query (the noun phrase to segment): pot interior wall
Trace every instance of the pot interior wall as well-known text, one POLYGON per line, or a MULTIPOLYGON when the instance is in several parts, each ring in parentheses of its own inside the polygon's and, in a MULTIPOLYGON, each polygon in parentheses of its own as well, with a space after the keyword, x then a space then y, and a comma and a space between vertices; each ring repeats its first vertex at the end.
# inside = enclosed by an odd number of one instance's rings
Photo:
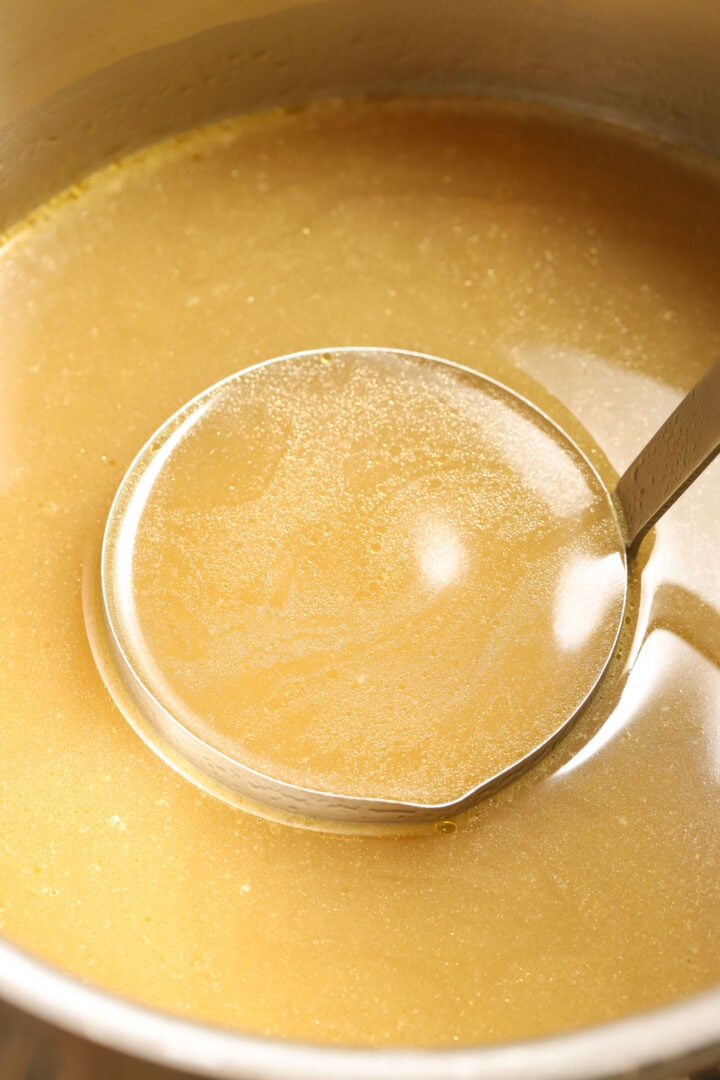
POLYGON ((246 0, 241 6, 228 0, 131 3, 122 7, 84 0, 60 6, 49 0, 8 0, 4 26, 11 28, 0 48, 0 226, 5 226, 100 164, 151 141, 221 117, 274 104, 290 104, 317 97, 358 93, 484 93, 501 97, 530 98, 616 119, 713 152, 720 150, 720 7, 711 0, 687 0, 681 5, 661 0, 425 0, 328 0, 305 5, 297 0, 246 0))

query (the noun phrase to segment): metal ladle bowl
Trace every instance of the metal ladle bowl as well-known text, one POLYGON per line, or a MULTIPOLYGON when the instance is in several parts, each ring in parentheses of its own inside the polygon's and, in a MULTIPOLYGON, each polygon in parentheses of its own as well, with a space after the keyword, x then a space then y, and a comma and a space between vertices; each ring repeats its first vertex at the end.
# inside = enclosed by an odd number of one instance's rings
POLYGON ((290 355, 239 373, 195 398, 164 425, 142 449, 121 482, 107 521, 101 558, 101 597, 107 652, 111 659, 112 677, 105 679, 123 712, 146 742, 171 765, 206 789, 233 802, 261 808, 277 817, 357 829, 373 826, 405 826, 431 822, 445 822, 502 788, 536 763, 563 736, 596 691, 612 659, 624 614, 624 599, 618 610, 617 628, 604 660, 581 701, 550 733, 519 758, 454 799, 441 802, 419 802, 361 796, 301 786, 253 769, 188 728, 160 698, 156 688, 133 659, 127 610, 128 556, 124 535, 137 519, 155 477, 167 463, 186 426, 197 418, 219 394, 243 395, 243 376, 266 366, 304 360, 326 365, 335 358, 350 360, 372 357, 373 363, 401 360, 456 374, 506 395, 546 427, 550 426, 595 478, 606 496, 607 512, 616 522, 627 590, 627 562, 648 530, 718 453, 720 446, 720 360, 695 386, 637 456, 611 493, 578 445, 558 425, 520 395, 482 375, 439 358, 393 350, 341 349, 290 355))

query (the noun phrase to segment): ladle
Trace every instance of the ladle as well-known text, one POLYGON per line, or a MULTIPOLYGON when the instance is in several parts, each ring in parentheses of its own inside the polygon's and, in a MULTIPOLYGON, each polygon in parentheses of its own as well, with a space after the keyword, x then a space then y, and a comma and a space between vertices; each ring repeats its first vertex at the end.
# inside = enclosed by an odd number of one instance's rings
POLYGON ((198 396, 163 425, 140 452, 120 484, 107 521, 101 560, 102 606, 112 664, 122 689, 122 704, 127 717, 153 749, 196 782, 236 802, 248 801, 273 813, 353 827, 447 821, 509 783, 541 758, 564 734, 595 691, 613 657, 625 611, 625 596, 617 606, 617 624, 599 670, 570 714, 528 752, 450 801, 420 802, 362 796, 300 786, 251 768, 192 730, 168 704, 162 673, 138 661, 137 629, 130 600, 133 552, 139 523, 159 475, 183 468, 174 455, 184 436, 219 400, 232 407, 242 401, 247 375, 277 365, 317 365, 317 372, 336 364, 393 364, 414 365, 430 376, 456 376, 464 386, 474 386, 501 397, 559 440, 605 494, 608 515, 614 517, 627 587, 627 555, 632 556, 645 534, 720 451, 720 360, 715 363, 639 453, 611 492, 576 442, 540 410, 512 390, 476 372, 439 358, 394 350, 340 349, 294 354, 240 372, 198 396))

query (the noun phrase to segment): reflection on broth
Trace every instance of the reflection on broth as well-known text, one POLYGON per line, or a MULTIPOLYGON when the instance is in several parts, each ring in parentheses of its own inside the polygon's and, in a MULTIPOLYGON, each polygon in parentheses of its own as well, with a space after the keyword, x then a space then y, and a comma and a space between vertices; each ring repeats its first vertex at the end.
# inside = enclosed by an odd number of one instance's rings
POLYGON ((462 795, 535 750, 580 708, 612 654, 624 612, 626 575, 623 542, 609 496, 586 461, 546 419, 514 395, 457 367, 405 353, 342 353, 292 356, 249 370, 206 391, 153 436, 121 486, 104 555, 112 629, 136 678, 183 727, 245 766, 296 785, 361 796, 443 803, 462 795), (593 601, 555 633, 562 583, 578 586, 566 571, 584 560, 604 566, 593 578, 593 601))
MULTIPOLYGON (((720 347, 720 181, 712 167, 618 132, 545 112, 466 101, 332 104, 223 124, 107 171, 12 234, 0 252, 0 302, 3 320, 0 587, 0 723, 4 761, 0 785, 0 927, 8 937, 86 979, 174 1012, 252 1031, 335 1043, 457 1045, 539 1035, 630 1013, 700 990, 720 978, 718 741, 720 572, 717 556, 718 464, 714 465, 667 515, 640 559, 641 589, 632 641, 625 641, 615 677, 554 753, 518 783, 470 813, 454 833, 408 838, 339 837, 280 826, 246 815, 195 789, 146 749, 111 702, 89 651, 79 594, 83 563, 95 553, 113 493, 137 450, 176 408, 221 378, 261 359, 319 345, 391 345, 450 357, 518 388, 577 437, 611 484, 607 461, 620 472, 720 347)), ((427 506, 416 514, 414 546, 406 554, 430 591, 445 593, 466 579, 471 548, 457 522, 427 506)), ((582 557, 567 566, 545 647, 581 640, 585 618, 599 600, 603 563, 591 570, 582 557)), ((341 461, 347 482, 363 483, 361 455, 341 461)), ((546 484, 549 512, 568 495, 561 482, 546 484)), ((521 453, 514 468, 534 468, 535 458, 521 453)), ((540 702, 552 687, 532 687, 540 702)))

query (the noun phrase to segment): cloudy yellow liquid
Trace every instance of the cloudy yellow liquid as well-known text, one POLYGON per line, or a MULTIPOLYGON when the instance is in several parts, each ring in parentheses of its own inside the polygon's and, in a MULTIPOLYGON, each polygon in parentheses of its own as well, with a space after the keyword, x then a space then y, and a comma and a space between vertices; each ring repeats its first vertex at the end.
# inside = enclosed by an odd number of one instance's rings
MULTIPOLYGON (((336 793, 440 803, 457 798, 531 753, 576 713, 602 673, 622 623, 626 580, 624 548, 611 497, 578 449, 540 413, 501 386, 426 356, 370 352, 299 354, 252 369, 211 388, 174 417, 148 444, 124 481, 109 524, 103 571, 116 659, 107 673, 112 687, 130 674, 174 720, 222 754, 275 779, 336 793)), ((155 705, 135 695, 141 729, 153 724, 155 705)))
MULTIPOLYGON (((256 1032, 351 1044, 459 1045, 539 1035, 637 1011, 708 986, 720 977, 718 862, 720 832, 718 474, 715 465, 664 519, 643 561, 639 606, 611 684, 543 766, 460 822, 456 832, 410 837, 340 837, 272 824, 225 805, 181 779, 140 742, 110 698, 92 657, 82 611, 82 575, 91 573, 112 495, 136 452, 170 414, 209 385, 254 362, 317 345, 389 345, 447 356, 523 390, 580 438, 604 471, 621 470, 720 348, 720 182, 709 166, 582 122, 466 101, 331 105, 223 125, 110 170, 9 237, 0 254, 3 357, 0 372, 0 615, 2 774, 0 782, 0 923, 6 936, 84 978, 172 1011, 256 1032)), ((279 559, 276 580, 245 583, 271 609, 294 596, 279 559)), ((435 576, 461 551, 442 534, 435 576)), ((346 475, 362 483, 362 453, 346 475)), ((299 764, 318 769, 315 747, 299 764)))

